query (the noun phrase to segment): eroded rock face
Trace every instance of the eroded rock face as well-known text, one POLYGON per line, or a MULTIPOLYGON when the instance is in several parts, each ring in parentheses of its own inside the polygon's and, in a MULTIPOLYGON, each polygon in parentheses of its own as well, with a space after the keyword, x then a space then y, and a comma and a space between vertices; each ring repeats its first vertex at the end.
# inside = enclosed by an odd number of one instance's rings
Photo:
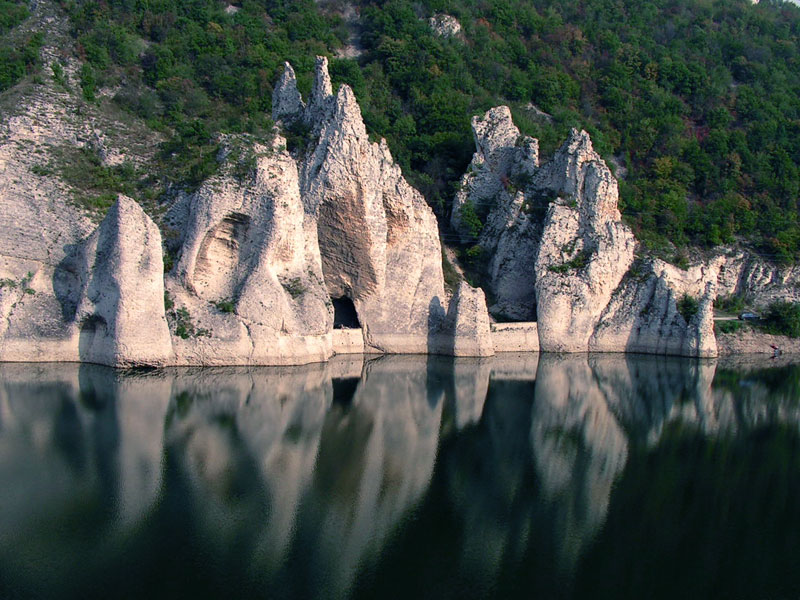
POLYGON ((115 366, 166 365, 174 359, 164 311, 163 263, 160 231, 134 200, 121 195, 100 225, 86 241, 72 245, 70 252, 55 268, 40 266, 38 272, 30 271, 17 282, 9 278, 0 293, 4 306, 11 299, 3 328, 0 332, 0 359, 20 361, 81 361, 115 366))
POLYGON ((466 281, 461 281, 452 298, 449 307, 443 331, 442 347, 437 349, 439 353, 457 356, 490 356, 494 354, 494 346, 484 293, 480 288, 472 288, 466 281))
POLYGON ((344 84, 335 96, 331 95, 326 60, 317 62, 317 76, 308 110, 313 120, 324 114, 318 140, 313 144, 301 169, 301 189, 306 210, 315 217, 325 285, 332 299, 347 297, 354 303, 364 334, 366 347, 374 352, 428 352, 431 331, 437 329, 445 315, 441 249, 435 217, 420 194, 405 181, 399 167, 394 163, 385 140, 378 145, 369 141, 359 108, 351 89, 344 84))
POLYGON ((470 225, 469 215, 485 215, 485 223, 476 240, 489 258, 488 266, 490 285, 497 301, 490 309, 493 314, 519 320, 533 320, 535 316, 535 298, 533 265, 541 233, 540 228, 525 211, 526 199, 525 193, 539 165, 538 141, 528 136, 521 136, 513 122, 509 108, 502 106, 491 109, 482 118, 474 117, 472 121, 476 150, 467 173, 462 178, 460 188, 454 200, 451 224, 460 235, 463 244, 475 239, 475 231, 470 225))
POLYGON ((768 262, 747 252, 739 251, 725 255, 720 270, 718 281, 718 295, 738 295, 746 297, 757 307, 764 308, 774 301, 800 302, 800 267, 783 265, 768 262))
POLYGON ((305 108, 305 104, 297 88, 296 77, 294 70, 287 61, 284 65, 284 71, 273 92, 272 101, 272 118, 276 123, 280 121, 288 124, 294 121, 297 117, 301 115, 305 108))
MULTIPOLYGON (((286 364, 326 360, 331 355, 334 306, 351 305, 362 331, 366 351, 392 353, 442 351, 442 331, 450 333, 448 353, 454 352, 453 328, 444 328, 446 311, 438 230, 435 217, 420 194, 406 183, 385 142, 370 143, 353 90, 343 85, 334 97, 325 59, 319 56, 311 96, 306 107, 298 93, 293 71, 287 66, 277 88, 272 113, 285 123, 301 121, 309 127, 308 146, 288 154, 284 138, 276 136, 270 148, 254 148, 256 168, 244 181, 227 168, 172 212, 176 228, 184 230, 178 261, 166 284, 175 306, 172 310, 174 342, 180 364, 286 364)), ((459 327, 459 352, 485 353, 486 339, 476 328, 459 327)), ((485 305, 481 321, 488 326, 485 305)))
POLYGON ((81 361, 115 366, 164 365, 172 362, 172 346, 164 310, 163 262, 160 231, 134 200, 121 194, 85 247, 87 277, 76 316, 79 327, 79 357, 81 361))
POLYGON ((487 275, 496 303, 488 309, 496 316, 519 320, 537 321, 540 348, 544 351, 581 352, 592 350, 616 352, 629 351, 704 356, 716 355, 712 303, 717 293, 717 279, 724 262, 720 259, 697 265, 685 271, 657 260, 632 268, 637 241, 622 220, 618 207, 618 184, 601 157, 594 151, 587 133, 574 130, 549 163, 539 166, 537 141, 519 135, 507 107, 498 107, 472 120, 477 151, 455 199, 452 223, 464 242, 475 241, 488 257, 487 275), (697 312, 683 316, 677 306, 685 294, 698 302, 697 312), (478 217, 484 222, 478 237, 470 226, 478 217))
POLYGON ((190 200, 180 258, 168 280, 167 286, 177 310, 187 309, 193 326, 203 332, 184 340, 178 335, 175 340, 179 362, 190 364, 287 364, 327 360, 331 353, 330 333, 333 322, 333 309, 324 285, 314 217, 306 213, 301 197, 296 163, 285 150, 285 140, 277 136, 271 148, 255 147, 256 167, 243 182, 227 173, 204 184, 190 200))
POLYGON ((561 200, 551 204, 546 217, 535 265, 537 308, 541 349, 551 351, 586 351, 590 337, 614 291, 633 261, 635 239, 629 228, 623 224, 617 207, 618 193, 616 181, 600 157, 593 150, 588 134, 573 130, 568 140, 555 155, 554 159, 537 174, 538 185, 557 195, 561 200))
POLYGON ((629 271, 607 305, 589 342, 589 351, 616 352, 621 351, 694 356, 716 356, 716 340, 713 330, 713 307, 719 263, 684 270, 659 260, 637 262, 629 271), (679 307, 685 295, 699 302, 695 314, 682 314, 679 307))

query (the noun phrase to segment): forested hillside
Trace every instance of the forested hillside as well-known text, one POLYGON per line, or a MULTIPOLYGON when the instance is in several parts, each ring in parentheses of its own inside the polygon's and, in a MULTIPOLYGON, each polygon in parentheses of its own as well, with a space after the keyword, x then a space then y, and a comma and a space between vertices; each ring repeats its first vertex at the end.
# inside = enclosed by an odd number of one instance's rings
MULTIPOLYGON (((540 138, 545 155, 553 150, 573 125, 589 130, 596 149, 614 166, 621 181, 622 209, 640 240, 666 257, 687 246, 709 247, 742 240, 769 256, 790 262, 800 257, 800 8, 778 0, 763 0, 755 6, 747 0, 395 0, 380 2, 248 0, 232 5, 214 0, 93 0, 63 2, 83 65, 78 83, 87 102, 113 102, 144 118, 167 137, 155 176, 135 182, 144 194, 162 194, 176 185, 193 186, 216 170, 216 132, 245 132, 257 137, 269 134, 271 91, 286 59, 296 67, 301 90, 308 93, 315 54, 329 55, 334 83, 349 82, 360 101, 367 126, 377 136, 384 136, 410 180, 443 217, 473 152, 469 117, 500 103, 509 104, 522 131, 540 138), (440 11, 456 16, 464 29, 459 37, 437 37, 427 19, 440 11)), ((37 70, 35 35, 11 47, 8 33, 26 14, 22 3, 1 2, 0 32, 5 42, 0 49, 0 91, 37 70)))

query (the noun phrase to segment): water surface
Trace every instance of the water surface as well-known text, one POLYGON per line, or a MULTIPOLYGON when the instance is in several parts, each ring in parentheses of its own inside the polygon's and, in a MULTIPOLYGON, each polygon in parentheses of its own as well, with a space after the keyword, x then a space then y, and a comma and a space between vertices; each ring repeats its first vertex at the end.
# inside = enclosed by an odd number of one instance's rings
POLYGON ((516 598, 790 598, 800 596, 800 367, 768 360, 704 361, 643 356, 542 354, 473 359, 414 357, 349 358, 305 367, 184 369, 124 372, 91 365, 0 364, 0 598, 516 598))

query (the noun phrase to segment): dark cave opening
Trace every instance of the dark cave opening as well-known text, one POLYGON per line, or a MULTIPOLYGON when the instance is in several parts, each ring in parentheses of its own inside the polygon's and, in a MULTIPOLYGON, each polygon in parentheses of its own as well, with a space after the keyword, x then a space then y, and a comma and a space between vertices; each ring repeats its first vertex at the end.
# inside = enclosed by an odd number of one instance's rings
POLYGON ((356 309, 351 299, 347 297, 333 298, 332 301, 334 308, 334 329, 352 329, 361 328, 356 309))

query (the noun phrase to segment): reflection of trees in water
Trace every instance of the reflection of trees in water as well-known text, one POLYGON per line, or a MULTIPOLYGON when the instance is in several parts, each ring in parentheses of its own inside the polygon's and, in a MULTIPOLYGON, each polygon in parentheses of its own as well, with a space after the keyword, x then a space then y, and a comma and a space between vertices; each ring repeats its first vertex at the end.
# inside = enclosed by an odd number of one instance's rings
POLYGON ((0 493, 0 558, 5 576, 29 570, 31 589, 69 591, 93 583, 97 589, 162 590, 163 582, 182 575, 180 593, 287 596, 402 595, 433 596, 566 596, 596 588, 612 596, 614 580, 632 581, 631 592, 646 596, 657 588, 645 584, 649 571, 667 586, 671 556, 692 556, 690 568, 682 564, 683 585, 701 595, 712 588, 692 587, 689 575, 725 587, 730 565, 762 582, 737 556, 756 558, 759 551, 780 574, 789 561, 769 553, 782 542, 787 553, 797 552, 800 541, 781 531, 781 522, 798 532, 791 510, 797 491, 798 366, 784 366, 777 372, 756 364, 716 367, 716 363, 648 357, 526 355, 476 359, 387 357, 364 364, 351 358, 307 367, 256 369, 192 369, 125 374, 94 366, 0 366, 0 476, 9 492, 0 493), (754 548, 736 555, 741 539, 754 548), (754 539, 757 525, 764 528, 764 540, 754 539), (711 558, 722 541, 721 559, 711 558))
POLYGON ((600 535, 582 560, 576 583, 577 596, 597 598, 796 598, 800 592, 800 574, 797 569, 800 547, 800 513, 796 510, 800 493, 800 443, 795 424, 770 426, 735 435, 727 433, 714 437, 703 436, 696 430, 677 422, 665 428, 659 445, 645 452, 632 454, 624 476, 618 481, 607 519, 600 535))

